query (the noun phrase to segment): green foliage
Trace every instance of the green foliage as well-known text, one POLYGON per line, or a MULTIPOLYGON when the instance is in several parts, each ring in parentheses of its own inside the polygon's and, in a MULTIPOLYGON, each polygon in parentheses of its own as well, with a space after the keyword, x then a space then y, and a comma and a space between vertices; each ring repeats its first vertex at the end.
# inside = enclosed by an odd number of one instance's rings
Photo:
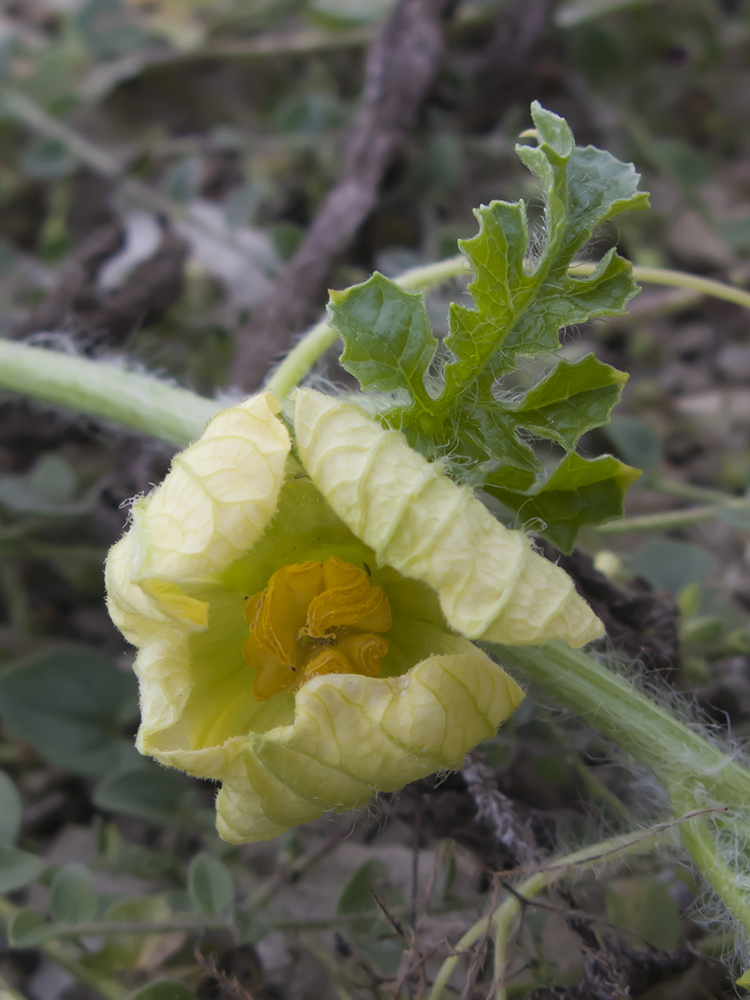
POLYGON ((120 0, 87 0, 76 13, 74 22, 93 59, 103 62, 134 51, 154 41, 129 19, 126 5, 120 0))
POLYGON ((376 858, 362 864, 344 885, 335 908, 338 915, 367 913, 377 910, 373 895, 376 882, 388 877, 388 870, 384 863, 376 858))
POLYGON ((4 771, 0 771, 0 845, 10 846, 15 843, 21 825, 22 813, 22 804, 20 795, 14 783, 4 771))
POLYGON ((607 917, 610 922, 631 932, 655 948, 670 949, 677 947, 681 937, 681 924, 679 908, 670 891, 670 885, 651 876, 632 876, 628 878, 615 879, 606 886, 606 907, 607 917))
POLYGON ((377 857, 363 863, 343 886, 336 907, 336 915, 352 917, 350 928, 358 951, 365 955, 374 965, 387 974, 394 975, 398 968, 403 954, 404 941, 389 934, 378 933, 383 930, 390 931, 389 924, 394 921, 393 912, 404 905, 403 895, 389 885, 390 874, 386 865, 377 857), (385 924, 386 914, 391 917, 385 924))
POLYGON ((658 438, 651 426, 638 418, 616 414, 612 418, 606 429, 607 436, 623 459, 629 463, 647 472, 657 466, 662 458, 661 446, 658 438))
POLYGON ((233 906, 235 894, 234 881, 228 869, 218 858, 206 853, 201 853, 196 856, 191 863, 188 874, 188 887, 191 899, 197 910, 202 913, 216 915, 228 912, 233 906))
POLYGON ((43 860, 35 855, 9 846, 0 845, 0 894, 11 892, 30 884, 38 879, 47 866, 43 860))
MULTIPOLYGON (((106 971, 132 969, 147 963, 160 946, 159 939, 145 931, 140 933, 128 931, 109 937, 98 952, 86 958, 86 964, 93 968, 106 971)), ((124 922, 132 925, 139 922, 164 921, 169 919, 171 912, 164 898, 156 895, 146 895, 118 900, 108 907, 104 915, 106 921, 124 922)))
POLYGON ((78 485, 74 471, 64 459, 54 453, 41 457, 28 474, 10 474, 0 477, 0 505, 17 514, 59 518, 80 516, 92 512, 95 497, 77 499, 78 485))
POLYGON ((646 578, 655 589, 669 591, 677 594, 689 585, 703 583, 717 568, 717 560, 704 549, 690 543, 664 539, 656 539, 642 544, 631 556, 631 567, 635 574, 646 578))
POLYGON ((236 912, 234 916, 234 920, 239 944, 254 944, 260 941, 268 935, 272 929, 268 924, 254 913, 236 912))
POLYGON ((34 946, 47 938, 49 928, 45 923, 42 915, 32 908, 23 908, 15 914, 8 927, 8 939, 11 946, 18 948, 28 948, 34 946))
POLYGON ((136 683, 132 674, 118 670, 101 654, 85 647, 67 647, 48 651, 18 665, 0 677, 0 716, 8 727, 43 756, 56 765, 84 775, 102 775, 121 767, 129 760, 137 760, 132 744, 120 735, 122 725, 136 716, 136 683))
POLYGON ((576 147, 566 121, 534 104, 532 110, 540 146, 517 146, 517 155, 542 184, 545 206, 542 247, 530 238, 526 204, 496 201, 477 210, 479 234, 459 243, 475 275, 468 289, 475 305, 451 304, 448 333, 441 347, 432 333, 423 295, 408 293, 378 273, 360 286, 331 294, 330 320, 345 342, 340 364, 357 378, 364 390, 395 394, 395 404, 383 412, 381 420, 404 431, 412 444, 432 459, 444 453, 461 457, 461 474, 471 485, 484 489, 564 551, 571 551, 579 528, 621 516, 623 494, 639 473, 611 456, 590 460, 574 453, 582 434, 609 421, 609 412, 618 401, 627 376, 589 355, 573 363, 563 360, 527 391, 502 391, 518 360, 559 351, 561 329, 596 317, 621 315, 637 290, 629 263, 610 249, 589 277, 574 277, 569 270, 576 254, 586 245, 595 227, 625 210, 646 208, 649 197, 638 189, 639 176, 632 167, 593 147, 576 147), (530 435, 550 441, 567 453, 554 470, 546 471, 526 438, 530 435))
POLYGON ((146 822, 157 825, 176 826, 184 817, 188 789, 183 779, 175 773, 164 770, 136 759, 135 766, 112 773, 103 780, 94 793, 93 800, 99 808, 109 812, 133 816, 146 822))
POLYGON ((79 923, 91 920, 95 917, 98 909, 98 900, 91 871, 82 864, 70 863, 60 868, 55 874, 50 887, 50 914, 54 921, 69 923, 79 923))

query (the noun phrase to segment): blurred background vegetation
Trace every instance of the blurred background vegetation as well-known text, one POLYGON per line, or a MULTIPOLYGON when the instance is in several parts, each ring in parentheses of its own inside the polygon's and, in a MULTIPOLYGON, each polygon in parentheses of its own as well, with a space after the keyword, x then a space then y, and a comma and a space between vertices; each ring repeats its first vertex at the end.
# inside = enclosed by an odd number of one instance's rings
MULTIPOLYGON (((320 821, 266 844, 237 848, 220 843, 213 829, 212 788, 140 760, 131 745, 138 709, 130 655, 104 611, 101 565, 127 518, 126 500, 161 480, 171 457, 164 445, 6 395, 0 405, 0 910, 9 927, 0 950, 0 997, 40 1000, 143 997, 149 1000, 427 998, 437 968, 476 918, 497 904, 506 871, 661 818, 660 791, 584 724, 532 699, 459 775, 416 783, 360 815, 320 821), (500 833, 498 811, 514 834, 500 833)), ((0 5, 0 335, 154 371, 211 396, 259 384, 270 356, 237 366, 269 303, 298 290, 284 279, 341 176, 362 105, 364 68, 395 5, 389 0, 4 0, 0 5)), ((615 243, 637 264, 677 268, 747 287, 750 283, 750 4, 742 0, 466 0, 441 4, 441 51, 377 182, 363 222, 334 249, 325 277, 329 287, 346 287, 378 269, 389 275, 456 253, 456 239, 475 232, 472 208, 496 198, 541 204, 533 183, 512 152, 533 98, 567 118, 580 144, 591 142, 637 164, 654 206, 596 234, 595 256, 615 243)), ((628 499, 626 521, 587 533, 570 567, 608 618, 613 652, 691 697, 721 737, 745 738, 750 724, 750 340, 747 310, 690 291, 649 286, 627 316, 569 331, 563 353, 572 360, 589 350, 632 375, 613 425, 587 436, 587 455, 610 451, 647 471, 628 499)), ((624 995, 687 999, 733 995, 730 977, 716 956, 732 957, 734 942, 714 913, 705 914, 691 869, 675 853, 652 850, 622 866, 586 872, 535 907, 525 906, 508 944, 506 996, 605 1000, 624 995)), ((500 997, 482 939, 455 968, 444 996, 500 997)), ((457 281, 429 293, 435 331, 444 331, 448 301, 464 293, 457 281)), ((325 280, 306 292, 298 313, 312 322, 325 306, 325 280)), ((304 327, 275 318, 277 356, 304 327)))

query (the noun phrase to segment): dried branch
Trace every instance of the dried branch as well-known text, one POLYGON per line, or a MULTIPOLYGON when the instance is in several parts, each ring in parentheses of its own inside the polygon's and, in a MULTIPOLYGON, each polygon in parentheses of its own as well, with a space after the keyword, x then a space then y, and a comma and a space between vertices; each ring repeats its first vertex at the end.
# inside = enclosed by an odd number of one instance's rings
POLYGON ((50 292, 24 323, 14 331, 15 337, 24 337, 37 332, 64 331, 84 338, 86 348, 92 339, 118 345, 133 331, 146 323, 158 320, 178 299, 182 290, 187 243, 172 230, 165 230, 160 245, 151 257, 137 265, 122 287, 108 293, 100 292, 96 286, 97 277, 103 265, 123 247, 124 233, 120 225, 112 224, 95 231, 83 242, 64 271, 59 285, 50 292))
POLYGON ((470 753, 461 771, 470 794, 476 805, 476 820, 490 829, 497 846, 505 850, 518 866, 532 863, 539 859, 539 849, 530 824, 520 818, 514 802, 500 791, 492 769, 484 764, 477 753, 470 753))
POLYGON ((385 171, 413 128, 419 108, 434 80, 443 48, 441 20, 454 0, 399 0, 367 57, 362 103, 345 145, 340 178, 327 197, 293 258, 283 267, 268 299, 258 308, 240 340, 234 368, 234 383, 248 389, 258 385, 272 360, 288 349, 295 334, 308 323, 335 257, 346 248, 375 205, 385 171))

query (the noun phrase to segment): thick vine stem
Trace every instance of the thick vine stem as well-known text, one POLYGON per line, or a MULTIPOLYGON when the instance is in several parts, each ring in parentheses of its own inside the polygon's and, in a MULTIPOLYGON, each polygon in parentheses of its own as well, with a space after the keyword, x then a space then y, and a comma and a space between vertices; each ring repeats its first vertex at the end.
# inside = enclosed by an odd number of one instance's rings
MULTIPOLYGON (((707 796, 713 795, 718 803, 750 805, 750 773, 719 748, 685 725, 669 711, 637 690, 625 679, 599 663, 594 658, 557 640, 537 647, 514 647, 494 645, 492 650, 503 665, 519 669, 547 693, 585 719, 650 769, 668 789, 684 787, 689 796, 691 788, 700 787, 707 796)), ((691 809, 707 806, 707 800, 681 804, 691 809)))
MULTIPOLYGON (((741 828, 745 823, 732 817, 732 810, 746 810, 750 804, 750 772, 627 681, 585 654, 556 641, 534 648, 492 646, 502 665, 520 670, 549 695, 589 722, 620 747, 651 770, 668 792, 675 815, 718 805, 727 809, 726 822, 741 828)), ((683 841, 707 881, 750 936, 750 893, 724 863, 706 817, 698 817, 681 826, 683 841)), ((749 826, 744 838, 750 843, 749 826)))
POLYGON ((184 447, 200 434, 210 418, 223 408, 223 404, 169 384, 154 377, 129 371, 113 365, 26 344, 0 339, 0 388, 114 422, 137 432, 149 435, 179 447, 184 447))

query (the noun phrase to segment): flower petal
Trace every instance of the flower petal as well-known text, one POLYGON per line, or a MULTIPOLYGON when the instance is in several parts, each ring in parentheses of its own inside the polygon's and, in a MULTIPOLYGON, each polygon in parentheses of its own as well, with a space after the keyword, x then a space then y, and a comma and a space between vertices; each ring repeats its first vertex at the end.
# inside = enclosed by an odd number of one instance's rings
POLYGON ((330 674, 310 680, 297 692, 294 723, 261 733, 253 732, 220 776, 224 784, 217 800, 217 827, 223 839, 236 843, 268 839, 295 825, 315 818, 330 810, 341 811, 365 804, 376 791, 391 791, 437 770, 459 768, 466 752, 480 741, 490 737, 519 704, 524 694, 512 678, 479 650, 461 642, 466 652, 428 657, 400 677, 380 679, 351 674, 330 674))
POLYGON ((276 415, 281 407, 272 393, 263 393, 223 411, 213 418, 200 438, 174 459, 171 470, 159 488, 134 509, 134 525, 142 537, 143 548, 139 570, 140 577, 176 581, 202 578, 224 567, 252 546, 262 533, 276 508, 279 492, 284 480, 286 459, 290 449, 289 434, 276 415))
POLYGON ((138 645, 165 623, 181 623, 188 629, 205 627, 206 609, 182 591, 182 584, 207 578, 226 566, 257 542, 276 509, 291 445, 287 430, 276 415, 280 406, 273 393, 263 393, 225 410, 212 419, 201 437, 173 460, 172 467, 161 486, 133 506, 132 524, 124 537, 111 549, 105 566, 110 614, 129 640, 138 645))
POLYGON ((300 458, 315 485, 347 526, 375 551, 380 563, 387 563, 406 576, 423 581, 437 592, 447 623, 466 637, 519 645, 536 644, 558 637, 576 648, 603 634, 603 627, 564 571, 535 552, 525 534, 503 527, 467 487, 455 483, 413 450, 400 433, 384 429, 360 408, 306 388, 295 393, 295 431, 300 458))
MULTIPOLYGON (((210 605, 186 592, 185 588, 214 574, 256 543, 275 511, 291 444, 287 430, 276 416, 280 406, 271 392, 247 400, 218 414, 208 425, 202 437, 174 459, 171 470, 160 487, 134 506, 132 525, 125 535, 109 552, 105 570, 108 609, 113 620, 129 641, 140 648, 134 666, 140 684, 141 720, 137 743, 139 750, 170 763, 192 742, 183 715, 195 685, 189 636, 207 629, 210 605)), ((211 774, 227 765, 233 747, 214 747, 215 752, 186 751, 195 774, 211 774)), ((214 680, 217 686, 224 677, 217 663, 214 680)))

